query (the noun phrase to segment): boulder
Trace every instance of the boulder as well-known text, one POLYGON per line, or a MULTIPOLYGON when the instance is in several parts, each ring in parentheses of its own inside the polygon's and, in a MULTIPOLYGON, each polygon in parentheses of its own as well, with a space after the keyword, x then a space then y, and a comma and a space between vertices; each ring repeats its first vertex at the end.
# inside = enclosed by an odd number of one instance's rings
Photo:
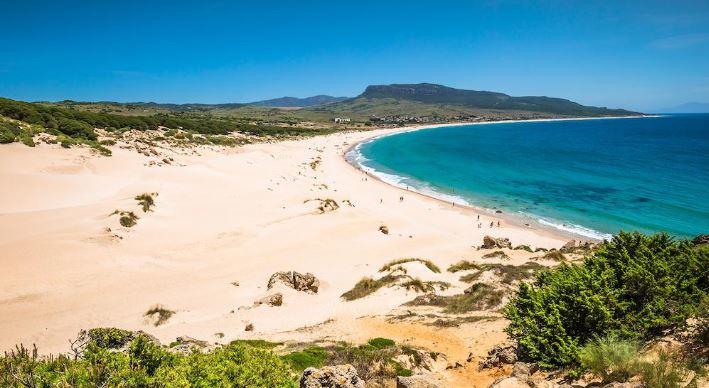
POLYGON ((513 364, 512 376, 517 378, 525 379, 536 372, 538 368, 536 364, 530 364, 521 362, 517 362, 513 364))
POLYGON ((423 375, 414 375, 409 377, 399 376, 398 375, 396 388, 440 388, 440 386, 431 376, 423 375))
POLYGON ((693 245, 709 244, 709 234, 702 234, 704 235, 699 235, 692 240, 693 245))
POLYGON ((281 306, 283 302, 283 295, 280 293, 274 293, 276 294, 269 295, 258 300, 254 302, 254 307, 261 306, 261 305, 276 306, 281 306))
POLYGON ((512 244, 508 238, 496 238, 486 235, 483 239, 483 243, 481 248, 486 249, 501 248, 499 249, 505 248, 512 249, 512 244))
POLYGON ((516 363, 518 359, 516 349, 511 346, 504 347, 496 346, 488 352, 488 355, 485 360, 481 361, 479 364, 479 369, 485 369, 493 367, 498 367, 504 364, 512 364, 516 363))
POLYGON ((300 380, 300 388, 365 388, 365 382, 358 376, 355 368, 351 365, 345 364, 346 365, 328 366, 319 369, 312 367, 305 369, 300 380))
POLYGON ((278 272, 273 274, 269 279, 267 287, 269 289, 280 283, 285 285, 298 291, 301 291, 312 294, 317 293, 319 288, 320 282, 313 274, 309 273, 302 274, 295 271, 289 271, 285 272, 278 272))
POLYGON ((516 377, 509 377, 496 380, 490 387, 491 388, 529 388, 530 386, 524 379, 520 379, 516 377))
POLYGON ((245 327, 245 331, 253 331, 254 329, 254 325, 252 323, 248 323, 245 327))

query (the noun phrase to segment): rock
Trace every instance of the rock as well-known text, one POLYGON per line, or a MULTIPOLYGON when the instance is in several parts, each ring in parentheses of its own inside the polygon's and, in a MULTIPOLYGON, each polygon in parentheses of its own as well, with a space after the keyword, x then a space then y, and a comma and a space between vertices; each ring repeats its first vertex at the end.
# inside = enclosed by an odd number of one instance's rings
POLYGON ((253 331, 254 329, 254 325, 252 323, 248 323, 245 327, 245 331, 253 331))
POLYGON ((524 379, 520 379, 516 377, 508 377, 506 378, 499 379, 492 384, 489 388, 517 388, 530 387, 524 379))
POLYGON ((346 365, 328 366, 319 369, 311 367, 304 370, 300 380, 300 388, 364 388, 365 384, 364 380, 360 379, 355 368, 351 365, 347 364, 346 365))
POLYGON ((194 348, 196 348, 202 351, 208 351, 214 349, 216 346, 206 341, 200 340, 187 336, 180 336, 182 337, 177 337, 175 343, 171 344, 170 350, 177 353, 181 353, 186 355, 191 354, 194 348))
POLYGON ((637 382, 623 382, 625 383, 618 382, 614 382, 604 386, 603 388, 641 388, 645 386, 641 383, 637 382))
POLYGON ((289 271, 287 272, 278 272, 273 274, 270 278, 268 282, 267 288, 270 289, 277 284, 281 283, 298 291, 302 291, 310 294, 317 293, 320 283, 318 279, 313 274, 309 273, 302 274, 295 271, 289 271))
POLYGON ((379 227, 379 231, 384 234, 387 235, 389 234, 389 230, 387 226, 383 225, 379 227))
POLYGON ((709 244, 709 234, 702 234, 704 235, 699 235, 692 240, 693 245, 709 244))
POLYGON ((521 362, 517 362, 513 364, 512 376, 525 379, 536 372, 538 368, 536 364, 529 364, 521 362))
POLYGON ((483 245, 480 247, 484 249, 502 248, 506 248, 511 249, 512 245, 508 238, 495 238, 486 235, 483 239, 483 245))
POLYGON ((504 364, 513 364, 517 362, 517 356, 516 349, 511 346, 504 347, 496 346, 488 352, 488 357, 484 360, 479 363, 479 369, 485 369, 493 367, 498 367, 504 364))
POLYGON ((283 295, 280 293, 274 293, 276 294, 269 295, 254 302, 254 306, 266 305, 271 306, 281 306, 283 302, 283 295))
POLYGON ((457 362, 450 363, 447 365, 445 369, 457 369, 463 367, 463 366, 460 362, 456 361, 457 362))
POLYGON ((431 376, 421 375, 408 376, 410 377, 398 376, 396 388, 440 388, 440 386, 431 376))

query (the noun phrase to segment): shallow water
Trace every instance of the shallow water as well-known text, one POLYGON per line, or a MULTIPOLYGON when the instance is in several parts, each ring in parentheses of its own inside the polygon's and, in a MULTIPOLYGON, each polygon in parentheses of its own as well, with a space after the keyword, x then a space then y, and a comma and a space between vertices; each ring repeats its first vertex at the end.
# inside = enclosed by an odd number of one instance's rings
POLYGON ((554 227, 590 237, 602 238, 622 230, 637 230, 645 232, 665 231, 675 236, 688 237, 709 232, 709 114, 690 114, 640 118, 529 122, 439 127, 386 136, 360 145, 347 156, 390 183, 404 185, 449 200, 498 209, 554 227))

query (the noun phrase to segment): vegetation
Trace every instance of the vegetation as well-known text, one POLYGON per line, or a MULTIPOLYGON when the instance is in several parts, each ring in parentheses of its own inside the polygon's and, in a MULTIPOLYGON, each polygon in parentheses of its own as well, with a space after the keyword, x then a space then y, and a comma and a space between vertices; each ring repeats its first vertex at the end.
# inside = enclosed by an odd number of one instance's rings
POLYGON ((362 298, 371 294, 383 287, 392 285, 403 276, 395 276, 390 274, 375 280, 370 277, 363 278, 350 290, 341 295, 346 301, 350 301, 362 298))
POLYGON ((441 272, 439 267, 435 265, 432 261, 426 259, 414 258, 404 258, 400 259, 394 260, 384 265, 378 272, 384 272, 389 271, 395 266, 402 264, 413 262, 419 262, 423 264, 430 270, 435 273, 439 273, 441 272))
POLYGON ((339 209, 339 205, 334 199, 328 198, 323 199, 317 198, 316 199, 306 200, 305 199, 304 203, 307 203, 311 201, 317 201, 319 204, 317 208, 321 214, 330 211, 334 211, 338 209, 339 209))
POLYGON ((483 267, 475 263, 464 260, 450 266, 447 270, 449 272, 453 273, 461 271, 474 270, 479 270, 483 267))
POLYGON ((419 306, 424 305, 441 307, 447 313, 460 314, 494 308, 501 304, 505 294, 505 292, 485 283, 475 283, 461 294, 446 296, 431 294, 420 296, 411 301, 406 303, 406 305, 413 306, 419 306))
POLYGON ((158 195, 157 193, 144 193, 136 196, 135 199, 141 207, 144 213, 145 212, 146 213, 150 211, 153 206, 155 206, 154 197, 158 195))
POLYGON ((176 312, 168 309, 161 305, 155 305, 148 310, 144 315, 146 317, 151 319, 155 319, 154 326, 158 326, 164 323, 172 317, 176 312))
POLYGON ((700 304, 709 291, 709 246, 695 246, 687 240, 675 240, 665 234, 647 235, 621 232, 610 241, 605 242, 580 265, 564 263, 552 270, 539 272, 534 284, 522 283, 517 293, 504 311, 510 322, 506 332, 518 343, 518 350, 523 357, 537 362, 544 367, 578 365, 580 348, 600 335, 612 335, 618 338, 644 341, 661 335, 664 330, 682 328, 687 318, 698 315, 700 304))
POLYGON ((328 353, 324 348, 315 346, 313 347, 309 347, 301 351, 293 352, 283 356, 283 360, 289 364, 294 370, 300 372, 309 367, 314 367, 318 368, 323 366, 325 361, 328 357, 328 353))
POLYGON ((640 371, 638 345, 635 341, 629 340, 622 340, 614 336, 610 336, 593 340, 588 343, 579 350, 579 358, 581 366, 586 370, 602 378, 603 383, 615 381, 625 382, 640 371))
POLYGON ((512 265, 492 263, 490 264, 483 264, 478 266, 478 272, 470 273, 461 277, 460 280, 464 282, 471 283, 477 281, 483 273, 490 271, 494 271, 496 275, 500 277, 502 283, 510 285, 516 282, 529 279, 535 275, 535 273, 546 268, 546 267, 534 262, 528 262, 521 265, 512 265))
POLYGON ((368 341, 368 344, 373 347, 377 349, 382 349, 394 346, 396 342, 392 340, 387 338, 377 337, 378 338, 373 338, 368 341))
POLYGON ((296 377, 286 362, 269 351, 242 344, 231 344, 207 353, 194 352, 187 355, 170 352, 145 335, 137 335, 127 345, 127 349, 115 352, 110 344, 92 339, 74 356, 63 355, 46 357, 39 357, 36 347, 30 350, 20 345, 0 358, 0 386, 15 387, 75 386, 84 387, 112 386, 173 387, 200 386, 269 387, 296 387, 296 377))
POLYGON ((442 291, 450 287, 450 283, 439 281, 423 281, 417 278, 412 278, 398 285, 408 291, 412 290, 416 292, 433 292, 437 288, 442 291))
POLYGON ((494 258, 507 260, 509 257, 506 253, 500 250, 485 254, 481 257, 484 259, 494 258))
POLYGON ((136 225, 139 218, 134 212, 130 211, 124 211, 116 210, 110 215, 119 215, 119 223, 124 227, 130 228, 136 225))

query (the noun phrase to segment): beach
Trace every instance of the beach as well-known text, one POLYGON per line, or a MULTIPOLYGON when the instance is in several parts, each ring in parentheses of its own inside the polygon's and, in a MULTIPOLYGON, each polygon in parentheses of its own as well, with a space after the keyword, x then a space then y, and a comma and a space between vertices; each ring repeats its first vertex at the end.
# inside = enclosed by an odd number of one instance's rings
MULTIPOLYGON (((446 294, 460 293, 467 285, 444 269, 462 260, 478 261, 484 252, 477 249, 485 235, 509 238, 513 244, 559 249, 570 238, 547 229, 534 229, 509 223, 497 213, 452 204, 388 185, 354 168, 343 156, 356 143, 401 130, 387 129, 362 132, 348 132, 291 141, 247 145, 239 148, 197 148, 193 150, 160 150, 175 160, 170 165, 157 165, 154 158, 114 145, 112 157, 101 157, 84 148, 65 149, 45 143, 32 148, 17 143, 0 146, 0 179, 7 184, 0 194, 0 329, 0 348, 6 350, 20 343, 37 345, 41 353, 65 352, 80 329, 115 327, 144 331, 167 343, 183 335, 220 343, 242 338, 262 338, 283 341, 343 340, 360 343, 372 337, 383 336, 448 353, 449 359, 463 359, 471 353, 481 358, 492 345, 505 341, 504 320, 483 321, 443 329, 412 322, 391 323, 385 316, 418 294, 401 288, 385 288, 365 298, 347 302, 339 297, 364 276, 377 277, 379 268, 392 260, 411 257, 429 259, 444 271, 434 274, 412 264, 408 270, 423 278, 452 283, 446 294), (272 293, 266 286, 273 272, 294 271, 314 274, 321 281, 317 294, 282 289, 283 305, 254 307, 254 301, 272 293), (166 323, 156 327, 143 314, 157 304, 176 312, 166 323), (133 198, 140 193, 156 193, 154 211, 144 213, 133 198), (136 212, 138 224, 129 228, 121 226, 113 210, 136 212), (319 212, 318 199, 334 199, 340 206, 334 211, 319 212), (254 331, 244 331, 250 323, 254 331)), ((527 252, 510 250, 508 264, 524 263, 530 258, 527 252)))

